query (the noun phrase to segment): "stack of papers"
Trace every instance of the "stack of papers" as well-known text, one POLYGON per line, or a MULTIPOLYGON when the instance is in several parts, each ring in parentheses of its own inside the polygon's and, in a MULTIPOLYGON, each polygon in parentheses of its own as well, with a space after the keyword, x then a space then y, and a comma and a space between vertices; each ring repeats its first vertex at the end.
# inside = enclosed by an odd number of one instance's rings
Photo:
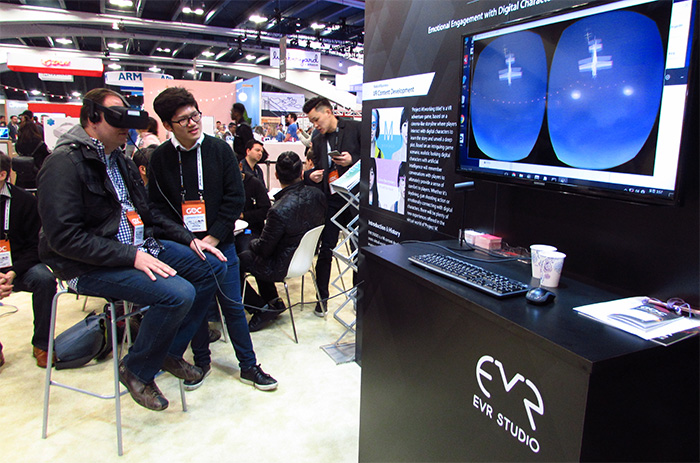
POLYGON ((697 333, 700 328, 700 319, 679 316, 672 312, 645 303, 646 297, 640 296, 588 305, 574 308, 579 313, 647 340, 669 340, 661 343, 667 345, 671 343, 697 333), (683 332, 683 336, 676 335, 683 332))

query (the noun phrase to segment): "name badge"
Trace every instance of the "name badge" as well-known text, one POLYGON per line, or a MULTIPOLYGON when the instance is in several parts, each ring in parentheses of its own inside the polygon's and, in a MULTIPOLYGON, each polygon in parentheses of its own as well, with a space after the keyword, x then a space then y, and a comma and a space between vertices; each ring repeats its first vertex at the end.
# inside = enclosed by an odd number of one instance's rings
POLYGON ((144 226, 142 221, 137 211, 133 210, 126 211, 127 218, 132 227, 133 231, 133 245, 138 246, 144 243, 144 226))
POLYGON ((204 201, 198 200, 186 201, 182 203, 182 211, 183 221, 186 228, 193 232, 204 232, 207 230, 206 221, 206 210, 204 201))
POLYGON ((0 240, 0 268, 3 268, 12 266, 12 262, 10 244, 10 240, 0 240))
POLYGON ((336 169, 332 169, 334 170, 329 171, 328 178, 328 182, 329 184, 334 182, 335 181, 339 178, 338 170, 336 169))

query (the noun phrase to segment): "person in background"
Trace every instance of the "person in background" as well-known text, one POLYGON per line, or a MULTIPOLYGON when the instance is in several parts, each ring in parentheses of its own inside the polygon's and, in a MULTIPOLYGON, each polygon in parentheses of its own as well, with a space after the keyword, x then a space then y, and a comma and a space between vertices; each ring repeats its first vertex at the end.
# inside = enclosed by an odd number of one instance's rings
POLYGON ((236 125, 234 122, 230 122, 227 129, 224 133, 222 139, 223 139, 228 143, 232 145, 234 143, 236 132, 236 125))
POLYGON ((288 151, 280 154, 276 162, 276 175, 283 189, 275 195, 274 205, 269 209, 263 230, 259 238, 252 241, 249 250, 240 253, 241 276, 250 273, 257 278, 259 293, 253 292, 251 287, 252 305, 268 309, 255 312, 249 323, 250 331, 258 331, 267 326, 287 308, 279 297, 274 282, 284 280, 293 255, 306 232, 324 223, 326 210, 326 201, 324 195, 319 189, 307 186, 302 180, 302 162, 296 153, 288 151))
POLYGON ((300 127, 298 127, 297 130, 297 136, 298 140, 302 142, 303 145, 308 149, 311 145, 311 135, 300 127))
POLYGON ((18 139, 15 145, 15 150, 19 156, 16 158, 15 169, 17 175, 15 184, 23 188, 36 188, 36 176, 50 152, 43 138, 43 131, 30 117, 25 117, 23 122, 20 126, 18 139))
POLYGON ((262 169, 258 164, 260 163, 264 156, 264 147, 262 143, 254 139, 248 142, 246 146, 246 155, 240 164, 242 173, 255 177, 264 184, 265 181, 262 169))
POLYGON ((246 146, 249 140, 254 139, 252 130, 246 119, 246 107, 241 103, 233 103, 231 110, 231 119, 235 122, 236 128, 234 143, 234 152, 239 162, 246 156, 246 146))
POLYGON ((8 125, 10 139, 11 139, 13 143, 16 143, 19 129, 19 119, 17 115, 12 115, 10 118, 10 122, 8 125))
MULTIPOLYGON (((240 368, 240 381, 261 390, 277 389, 277 381, 262 370, 257 361, 241 300, 240 272, 234 234, 235 223, 242 211, 245 200, 242 178, 232 150, 227 143, 202 133, 202 114, 193 95, 183 87, 171 87, 164 90, 154 99, 153 106, 165 128, 173 134, 170 141, 159 146, 152 155, 149 191, 152 205, 174 224, 184 224, 198 238, 219 250, 227 259, 227 276, 218 280, 218 290, 216 294, 240 368)), ((191 342, 195 365, 205 373, 198 381, 185 381, 185 388, 190 391, 200 387, 211 370, 210 334, 206 312, 199 319, 199 327, 191 342)))
MULTIPOLYGON (((315 97, 306 102, 303 109, 316 130, 312 138, 312 144, 314 155, 315 170, 305 172, 304 179, 307 184, 318 185, 326 195, 328 206, 324 230, 321 236, 321 243, 316 265, 316 275, 320 296, 324 299, 328 298, 333 249, 337 244, 340 230, 330 219, 347 203, 339 195, 331 193, 330 184, 341 176, 360 159, 361 141, 361 122, 336 118, 329 100, 322 97, 315 97), (335 152, 333 157, 328 153, 335 152)), ((323 318, 326 304, 318 303, 314 313, 323 318)), ((352 218, 349 208, 340 219, 347 224, 352 218)))
POLYGON ((38 253, 38 242, 41 225, 37 207, 37 201, 34 195, 10 183, 11 158, 0 150, 0 198, 2 202, 0 209, 0 223, 5 224, 3 228, 4 232, 0 242, 11 251, 0 251, 0 299, 4 299, 13 292, 24 291, 32 293, 32 303, 34 315, 33 355, 39 367, 46 369, 52 301, 56 293, 56 280, 51 271, 40 261, 38 253), (5 246, 5 239, 9 246, 5 246))
POLYGON ((6 117, 4 115, 0 115, 0 127, 7 127, 6 117))
POLYGON ((261 126, 257 125, 253 130, 253 135, 255 139, 261 142, 265 142, 265 129, 261 126))
POLYGON ((284 141, 287 142, 293 142, 298 141, 297 131, 298 131, 297 117, 295 113, 288 113, 285 117, 285 123, 287 127, 286 133, 284 141))
POLYGON ((138 137, 136 145, 140 149, 148 147, 152 145, 158 145, 161 143, 158 137, 158 126, 157 121, 152 117, 148 117, 148 126, 144 129, 138 129, 138 137))
POLYGON ((147 147, 136 151, 135 151, 133 156, 133 160, 136 165, 138 169, 144 186, 148 186, 148 182, 150 159, 153 152, 157 146, 151 145, 147 147))
POLYGON ((217 119, 216 124, 215 131, 215 135, 217 138, 224 139, 224 136, 225 128, 221 121, 217 119))

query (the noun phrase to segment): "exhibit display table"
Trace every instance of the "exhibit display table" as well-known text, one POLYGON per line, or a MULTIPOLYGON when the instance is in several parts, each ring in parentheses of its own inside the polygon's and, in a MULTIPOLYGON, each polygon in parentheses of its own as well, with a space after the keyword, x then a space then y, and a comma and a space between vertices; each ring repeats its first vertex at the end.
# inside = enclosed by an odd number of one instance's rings
MULTIPOLYGON (((407 260, 411 255, 441 251, 425 243, 363 248, 360 278, 363 282, 358 309, 358 354, 362 367, 359 461, 698 461, 700 454, 700 369, 698 336, 664 347, 581 316, 572 310, 576 306, 631 296, 563 277, 553 304, 534 307, 522 297, 499 300, 411 265, 407 260)), ((509 277, 530 282, 530 264, 512 261, 501 263, 473 263, 509 277)))

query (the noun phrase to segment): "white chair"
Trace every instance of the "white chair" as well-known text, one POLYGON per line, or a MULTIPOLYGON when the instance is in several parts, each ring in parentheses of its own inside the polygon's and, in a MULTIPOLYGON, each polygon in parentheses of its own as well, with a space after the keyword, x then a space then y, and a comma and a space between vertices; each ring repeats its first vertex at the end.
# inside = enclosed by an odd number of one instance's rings
MULTIPOLYGON (((124 319, 127 328, 129 324, 129 317, 140 311, 128 312, 118 318, 114 300, 107 299, 109 306, 111 338, 111 348, 113 360, 113 392, 106 395, 57 382, 52 379, 55 331, 58 300, 61 295, 72 292, 63 281, 59 280, 57 292, 53 299, 50 326, 48 353, 44 390, 44 399, 42 433, 42 438, 47 439, 49 407, 50 386, 56 386, 101 399, 114 400, 115 407, 117 438, 117 448, 119 456, 123 455, 121 416, 121 403, 120 399, 122 395, 128 394, 128 390, 120 390, 120 385, 118 371, 118 366, 120 358, 120 352, 117 337, 117 323, 124 319)), ((183 379, 179 381, 183 413, 187 411, 187 407, 183 379)), ((128 327, 124 334, 130 345, 130 332, 128 327)), ((131 305, 125 302, 125 313, 131 305)))
MULTIPOLYGON (((281 281, 284 285, 286 294, 288 307, 293 330, 295 343, 298 343, 298 339, 293 314, 291 301, 287 281, 293 278, 302 277, 307 273, 311 273, 317 296, 317 301, 321 301, 321 306, 325 315, 327 311, 325 302, 322 302, 317 286, 315 274, 313 270, 313 260, 317 250, 318 244, 324 225, 320 225, 306 232, 299 244, 293 255, 288 268, 286 277, 281 281)), ((303 287, 302 285, 301 304, 304 305, 303 294, 303 287)), ((245 295, 245 284, 244 291, 243 298, 245 295)), ((246 279, 251 275, 247 274, 246 279)))

